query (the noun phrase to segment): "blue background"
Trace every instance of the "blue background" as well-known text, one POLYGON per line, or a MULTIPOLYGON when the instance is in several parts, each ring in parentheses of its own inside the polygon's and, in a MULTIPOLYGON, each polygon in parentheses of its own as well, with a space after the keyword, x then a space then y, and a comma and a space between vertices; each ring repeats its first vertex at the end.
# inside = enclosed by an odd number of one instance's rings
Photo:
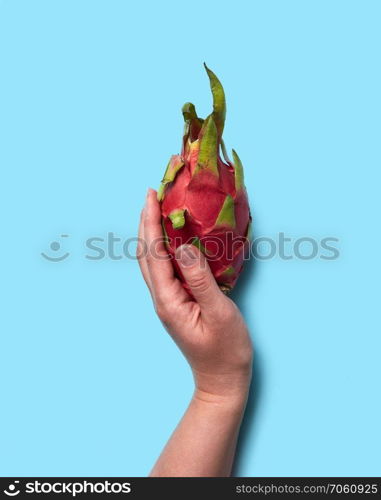
POLYGON ((0 13, 1 317, 1 383, 0 475, 91 475, 98 476, 146 475, 184 410, 193 390, 190 370, 155 315, 135 260, 87 260, 84 242, 90 235, 105 238, 109 230, 124 239, 135 235, 147 186, 157 187, 170 154, 179 152, 182 130, 181 105, 191 99, 203 117, 211 110, 211 96, 202 64, 204 59, 223 81, 228 101, 225 143, 238 151, 246 169, 246 180, 255 219, 255 235, 274 237, 283 230, 290 238, 336 236, 341 257, 334 261, 271 258, 254 263, 235 294, 248 322, 256 347, 255 380, 241 437, 235 473, 239 475, 380 475, 380 346, 379 284, 380 280, 380 72, 379 65, 381 4, 376 1, 214 1, 208 2, 48 1, 0 1, 0 13), (53 240, 71 255, 59 264, 45 260, 40 253, 61 254, 48 249, 53 240))

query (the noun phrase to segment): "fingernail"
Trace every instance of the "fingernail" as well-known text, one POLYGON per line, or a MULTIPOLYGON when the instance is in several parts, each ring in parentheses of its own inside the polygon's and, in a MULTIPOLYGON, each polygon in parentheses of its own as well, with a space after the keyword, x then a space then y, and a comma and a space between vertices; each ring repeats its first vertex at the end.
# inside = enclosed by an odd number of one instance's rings
POLYGON ((197 261, 198 257, 196 250, 192 245, 183 245, 177 249, 176 252, 176 259, 182 266, 187 267, 191 267, 197 261))
POLYGON ((146 193, 146 196, 144 205, 143 209, 145 209, 147 206, 150 194, 150 189, 149 187, 146 193))

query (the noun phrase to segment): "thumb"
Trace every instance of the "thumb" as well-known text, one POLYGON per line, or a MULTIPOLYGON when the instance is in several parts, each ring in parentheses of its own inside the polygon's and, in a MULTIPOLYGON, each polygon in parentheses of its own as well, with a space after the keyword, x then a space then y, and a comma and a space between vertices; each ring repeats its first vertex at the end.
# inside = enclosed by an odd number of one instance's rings
POLYGON ((195 300, 199 303, 200 307, 208 309, 216 305, 216 302, 221 300, 223 296, 211 271, 204 255, 193 245, 183 245, 176 249, 175 257, 184 278, 195 300))

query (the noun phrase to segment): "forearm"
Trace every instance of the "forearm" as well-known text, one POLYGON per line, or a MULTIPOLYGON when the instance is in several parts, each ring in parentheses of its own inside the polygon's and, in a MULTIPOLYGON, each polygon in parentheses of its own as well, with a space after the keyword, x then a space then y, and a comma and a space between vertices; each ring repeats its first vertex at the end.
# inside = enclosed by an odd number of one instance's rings
POLYGON ((181 477, 190 476, 204 477, 217 476, 230 476, 239 429, 246 403, 247 391, 242 391, 233 397, 223 398, 217 398, 207 393, 196 390, 189 407, 171 437, 151 472, 151 476, 181 477))

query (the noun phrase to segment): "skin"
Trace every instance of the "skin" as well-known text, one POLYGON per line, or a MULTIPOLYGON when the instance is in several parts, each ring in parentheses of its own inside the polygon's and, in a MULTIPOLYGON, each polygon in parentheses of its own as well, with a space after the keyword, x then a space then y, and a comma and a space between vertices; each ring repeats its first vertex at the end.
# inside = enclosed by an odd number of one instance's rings
POLYGON ((246 325, 236 305, 220 291, 203 255, 194 245, 184 245, 177 249, 175 257, 193 296, 189 295, 176 277, 163 242, 160 208, 155 191, 150 189, 147 195, 146 204, 142 212, 139 230, 139 244, 137 253, 142 274, 150 291, 156 312, 168 332, 181 350, 191 367, 195 384, 194 394, 185 413, 154 466, 150 475, 158 477, 215 476, 230 476, 239 429, 246 404, 251 377, 253 349, 246 325))

